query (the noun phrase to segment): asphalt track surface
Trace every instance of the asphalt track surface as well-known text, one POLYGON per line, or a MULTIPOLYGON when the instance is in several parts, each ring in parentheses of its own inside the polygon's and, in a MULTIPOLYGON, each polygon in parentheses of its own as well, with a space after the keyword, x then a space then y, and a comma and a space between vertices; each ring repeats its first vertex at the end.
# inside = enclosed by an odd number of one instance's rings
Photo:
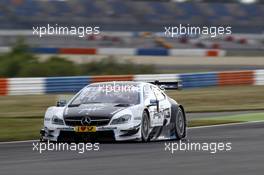
MULTIPOLYGON (((232 142, 232 150, 227 152, 219 151, 213 154, 208 151, 176 151, 172 154, 169 150, 165 151, 165 143, 170 143, 164 141, 147 143, 116 143, 100 144, 100 151, 85 152, 83 155, 73 151, 48 152, 40 153, 32 150, 32 142, 20 143, 0 143, 0 175, 13 175, 17 174, 21 175, 52 174, 74 175, 79 174, 89 174, 93 175, 98 174, 105 174, 109 175, 114 174, 124 174, 129 175, 142 174, 146 175, 161 174, 200 174, 204 175, 215 174, 264 174, 264 138, 264 122, 253 123, 196 128, 188 129, 188 136, 186 142, 197 142, 201 143, 220 142, 232 142)), ((172 143, 180 143, 175 141, 169 141, 172 143)))

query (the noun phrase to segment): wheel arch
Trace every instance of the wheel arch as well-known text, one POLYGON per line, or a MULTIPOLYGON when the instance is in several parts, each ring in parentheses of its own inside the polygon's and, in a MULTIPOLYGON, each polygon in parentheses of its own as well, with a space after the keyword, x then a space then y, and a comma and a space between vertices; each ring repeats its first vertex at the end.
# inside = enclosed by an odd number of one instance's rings
POLYGON ((148 119, 150 120, 150 114, 148 108, 144 108, 143 112, 143 114, 145 110, 146 111, 148 115, 148 119))
POLYGON ((183 106, 183 105, 176 103, 171 103, 171 117, 172 117, 170 121, 170 123, 174 123, 176 120, 176 118, 179 108, 182 110, 184 116, 185 122, 187 121, 186 116, 185 110, 183 106))
POLYGON ((182 111, 184 116, 185 122, 187 121, 186 116, 185 110, 183 106, 184 105, 179 104, 179 107, 182 111))

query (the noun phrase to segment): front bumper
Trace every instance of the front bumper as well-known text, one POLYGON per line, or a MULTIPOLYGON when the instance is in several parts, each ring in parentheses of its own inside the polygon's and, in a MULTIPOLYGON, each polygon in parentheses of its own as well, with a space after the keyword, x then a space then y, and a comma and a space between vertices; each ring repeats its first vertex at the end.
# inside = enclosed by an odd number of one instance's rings
POLYGON ((138 140, 141 138, 140 129, 140 124, 138 125, 132 126, 128 126, 114 127, 106 126, 96 127, 96 132, 84 132, 80 133, 74 131, 74 127, 66 126, 62 126, 50 128, 45 127, 45 128, 40 131, 40 137, 42 141, 46 141, 65 142, 81 142, 112 141, 121 141, 134 140, 138 140))

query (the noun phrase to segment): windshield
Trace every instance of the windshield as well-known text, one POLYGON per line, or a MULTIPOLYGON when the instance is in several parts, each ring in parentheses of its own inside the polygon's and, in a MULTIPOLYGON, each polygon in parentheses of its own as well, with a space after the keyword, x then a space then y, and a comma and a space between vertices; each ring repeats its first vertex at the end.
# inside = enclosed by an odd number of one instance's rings
POLYGON ((110 83, 106 83, 108 84, 101 84, 88 86, 87 88, 83 89, 81 93, 77 96, 75 98, 70 105, 70 106, 83 104, 96 103, 108 103, 129 104, 138 104, 140 99, 139 97, 140 97, 139 89, 138 85, 132 84, 110 83))

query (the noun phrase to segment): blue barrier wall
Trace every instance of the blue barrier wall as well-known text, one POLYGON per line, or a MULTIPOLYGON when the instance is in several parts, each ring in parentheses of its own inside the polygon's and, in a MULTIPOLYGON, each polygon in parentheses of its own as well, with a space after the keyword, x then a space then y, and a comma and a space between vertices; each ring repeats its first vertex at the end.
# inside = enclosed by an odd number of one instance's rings
POLYGON ((168 50, 166 49, 157 48, 153 49, 148 49, 141 48, 137 49, 136 55, 146 55, 161 56, 168 56, 169 54, 168 50))
POLYGON ((46 78, 45 83, 45 92, 48 93, 68 92, 77 92, 87 85, 90 84, 90 77, 86 76, 79 76, 75 77, 54 77, 46 78))
POLYGON ((75 93, 82 89, 85 86, 93 82, 112 81, 142 81, 147 82, 150 80, 158 80, 171 82, 178 81, 181 83, 183 88, 194 88, 215 86, 238 85, 264 85, 264 70, 250 70, 248 71, 236 71, 218 72, 200 73, 178 74, 163 74, 129 75, 117 75, 113 76, 109 75, 105 76, 84 76, 62 77, 56 77, 24 78, 4 78, 0 79, 0 95, 25 95, 32 94, 69 93, 75 93))
POLYGON ((58 54, 59 52, 59 48, 30 48, 30 50, 29 48, 30 52, 40 54, 46 53, 47 54, 58 54))
POLYGON ((195 74, 180 74, 180 78, 182 85, 183 88, 199 87, 216 86, 218 82, 218 78, 217 73, 199 73, 195 74))

